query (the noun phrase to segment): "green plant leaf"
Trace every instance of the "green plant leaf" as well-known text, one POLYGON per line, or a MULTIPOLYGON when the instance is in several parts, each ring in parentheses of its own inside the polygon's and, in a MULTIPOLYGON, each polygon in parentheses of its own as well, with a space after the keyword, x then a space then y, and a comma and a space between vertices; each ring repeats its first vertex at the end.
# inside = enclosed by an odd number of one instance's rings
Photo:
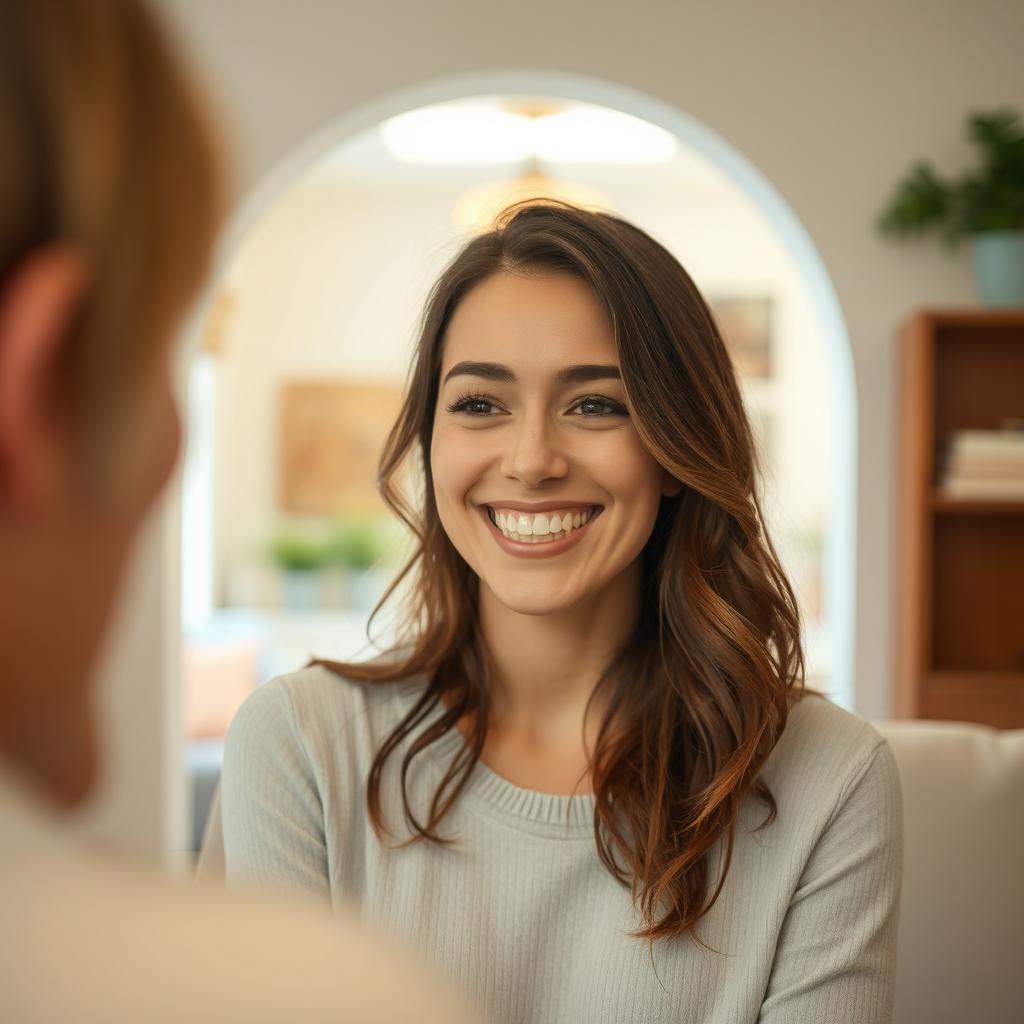
POLYGON ((269 553, 273 562, 285 571, 312 571, 321 568, 329 562, 329 553, 323 542, 291 532, 282 532, 272 539, 269 546, 269 553))
POLYGON ((1010 110, 1002 110, 989 114, 974 114, 969 119, 968 138, 979 147, 983 156, 990 165, 1019 169, 1024 168, 1024 129, 1017 114, 1010 110))
POLYGON ((332 561, 357 571, 369 569, 385 558, 390 546, 387 534, 387 523, 377 518, 346 518, 337 523, 329 543, 332 561))
POLYGON ((953 198, 951 188, 944 183, 927 163, 918 162, 900 184, 881 216, 879 226, 883 233, 900 236, 918 233, 947 218, 953 198))
POLYGON ((978 149, 982 159, 981 168, 954 181, 946 183, 923 161, 916 163, 900 183, 878 219, 877 226, 882 234, 897 236, 916 234, 939 227, 944 243, 951 249, 965 237, 989 231, 1024 229, 1024 129, 1019 114, 1009 109, 1001 109, 990 113, 974 113, 968 117, 968 138, 978 149))

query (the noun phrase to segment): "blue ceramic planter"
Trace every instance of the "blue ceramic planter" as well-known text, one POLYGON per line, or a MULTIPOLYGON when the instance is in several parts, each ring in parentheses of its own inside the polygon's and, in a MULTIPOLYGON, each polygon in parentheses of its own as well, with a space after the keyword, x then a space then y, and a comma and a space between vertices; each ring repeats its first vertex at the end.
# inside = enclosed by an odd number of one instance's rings
POLYGON ((282 574, 282 603, 286 609, 300 611, 307 611, 315 609, 320 606, 320 597, 319 588, 320 580, 319 573, 313 570, 288 570, 282 574))
POLYGON ((1024 230, 989 231, 971 237, 972 258, 976 283, 982 304, 989 307, 1024 307, 1024 230))

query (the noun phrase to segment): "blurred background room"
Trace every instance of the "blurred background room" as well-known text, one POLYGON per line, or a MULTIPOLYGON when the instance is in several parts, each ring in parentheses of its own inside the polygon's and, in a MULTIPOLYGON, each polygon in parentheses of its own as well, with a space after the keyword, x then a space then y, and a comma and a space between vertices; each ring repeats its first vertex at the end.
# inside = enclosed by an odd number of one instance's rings
MULTIPOLYGON (((710 301, 739 373, 763 463, 768 526, 798 592, 806 626, 809 683, 872 722, 949 721, 1005 730, 1024 729, 1024 121, 1024 6, 1004 0, 753 4, 525 3, 498 8, 465 0, 352 4, 323 0, 164 0, 159 5, 217 99, 237 158, 235 202, 215 274, 192 318, 179 380, 189 416, 181 482, 145 533, 105 667, 105 727, 113 749, 102 795, 83 828, 177 864, 198 847, 230 717, 255 686, 318 657, 370 656, 390 635, 386 612, 367 637, 368 616, 401 563, 407 539, 374 490, 375 460, 397 409, 427 289, 462 242, 511 200, 544 194, 613 210, 667 245, 710 301)), ((1024 812, 1019 786, 1007 800, 1024 812)))

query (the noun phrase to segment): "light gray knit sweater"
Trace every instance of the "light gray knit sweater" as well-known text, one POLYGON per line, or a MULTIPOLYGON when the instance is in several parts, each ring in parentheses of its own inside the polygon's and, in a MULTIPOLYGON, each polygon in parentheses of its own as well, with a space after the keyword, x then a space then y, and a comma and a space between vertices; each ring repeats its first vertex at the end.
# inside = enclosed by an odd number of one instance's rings
MULTIPOLYGON (((489 1020, 519 1024, 557 1022, 768 1024, 883 1024, 891 1019, 896 931, 902 863, 902 807, 894 755, 871 725, 821 698, 809 697, 796 706, 761 775, 779 803, 775 823, 754 834, 767 809, 751 797, 742 807, 733 860, 723 892, 697 932, 710 951, 689 938, 657 941, 653 947, 628 935, 641 923, 627 892, 600 863, 593 843, 593 796, 553 796, 520 789, 481 764, 440 831, 459 840, 449 848, 423 842, 404 849, 385 849, 372 834, 365 807, 365 779, 375 751, 419 693, 422 682, 368 686, 342 680, 322 668, 309 668, 266 684, 251 696, 237 715, 227 739, 222 788, 223 822, 228 878, 312 892, 339 905, 353 897, 367 916, 406 939, 467 992, 489 1020)), ((425 817, 426 802, 463 739, 451 732, 412 763, 410 792, 414 807, 425 817)), ((382 792, 387 819, 404 839, 398 783, 401 750, 389 760, 382 792)), ((710 878, 718 879, 722 845, 713 850, 710 878)))

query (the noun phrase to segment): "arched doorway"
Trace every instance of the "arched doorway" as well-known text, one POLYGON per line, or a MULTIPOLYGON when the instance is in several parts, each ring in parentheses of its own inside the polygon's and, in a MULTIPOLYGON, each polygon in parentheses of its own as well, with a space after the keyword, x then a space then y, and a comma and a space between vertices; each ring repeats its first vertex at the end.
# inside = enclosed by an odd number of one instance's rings
MULTIPOLYGON (((342 116, 279 164, 244 201, 228 227, 218 264, 224 274, 268 212, 298 179, 351 139, 396 115, 428 106, 478 96, 557 97, 619 111, 662 128, 710 164, 759 211, 797 269, 815 320, 815 334, 823 347, 831 448, 824 470, 828 477, 828 525, 823 535, 823 613, 829 671, 825 688, 841 704, 852 707, 853 693, 856 437, 855 387, 848 339, 835 294, 818 252, 788 204, 746 158, 707 127, 661 101, 610 82, 576 75, 530 71, 508 71, 449 77, 390 94, 342 116)), ((197 516, 186 514, 182 520, 192 529, 198 521, 197 516)), ((191 550, 203 546, 193 538, 184 548, 191 550)))

